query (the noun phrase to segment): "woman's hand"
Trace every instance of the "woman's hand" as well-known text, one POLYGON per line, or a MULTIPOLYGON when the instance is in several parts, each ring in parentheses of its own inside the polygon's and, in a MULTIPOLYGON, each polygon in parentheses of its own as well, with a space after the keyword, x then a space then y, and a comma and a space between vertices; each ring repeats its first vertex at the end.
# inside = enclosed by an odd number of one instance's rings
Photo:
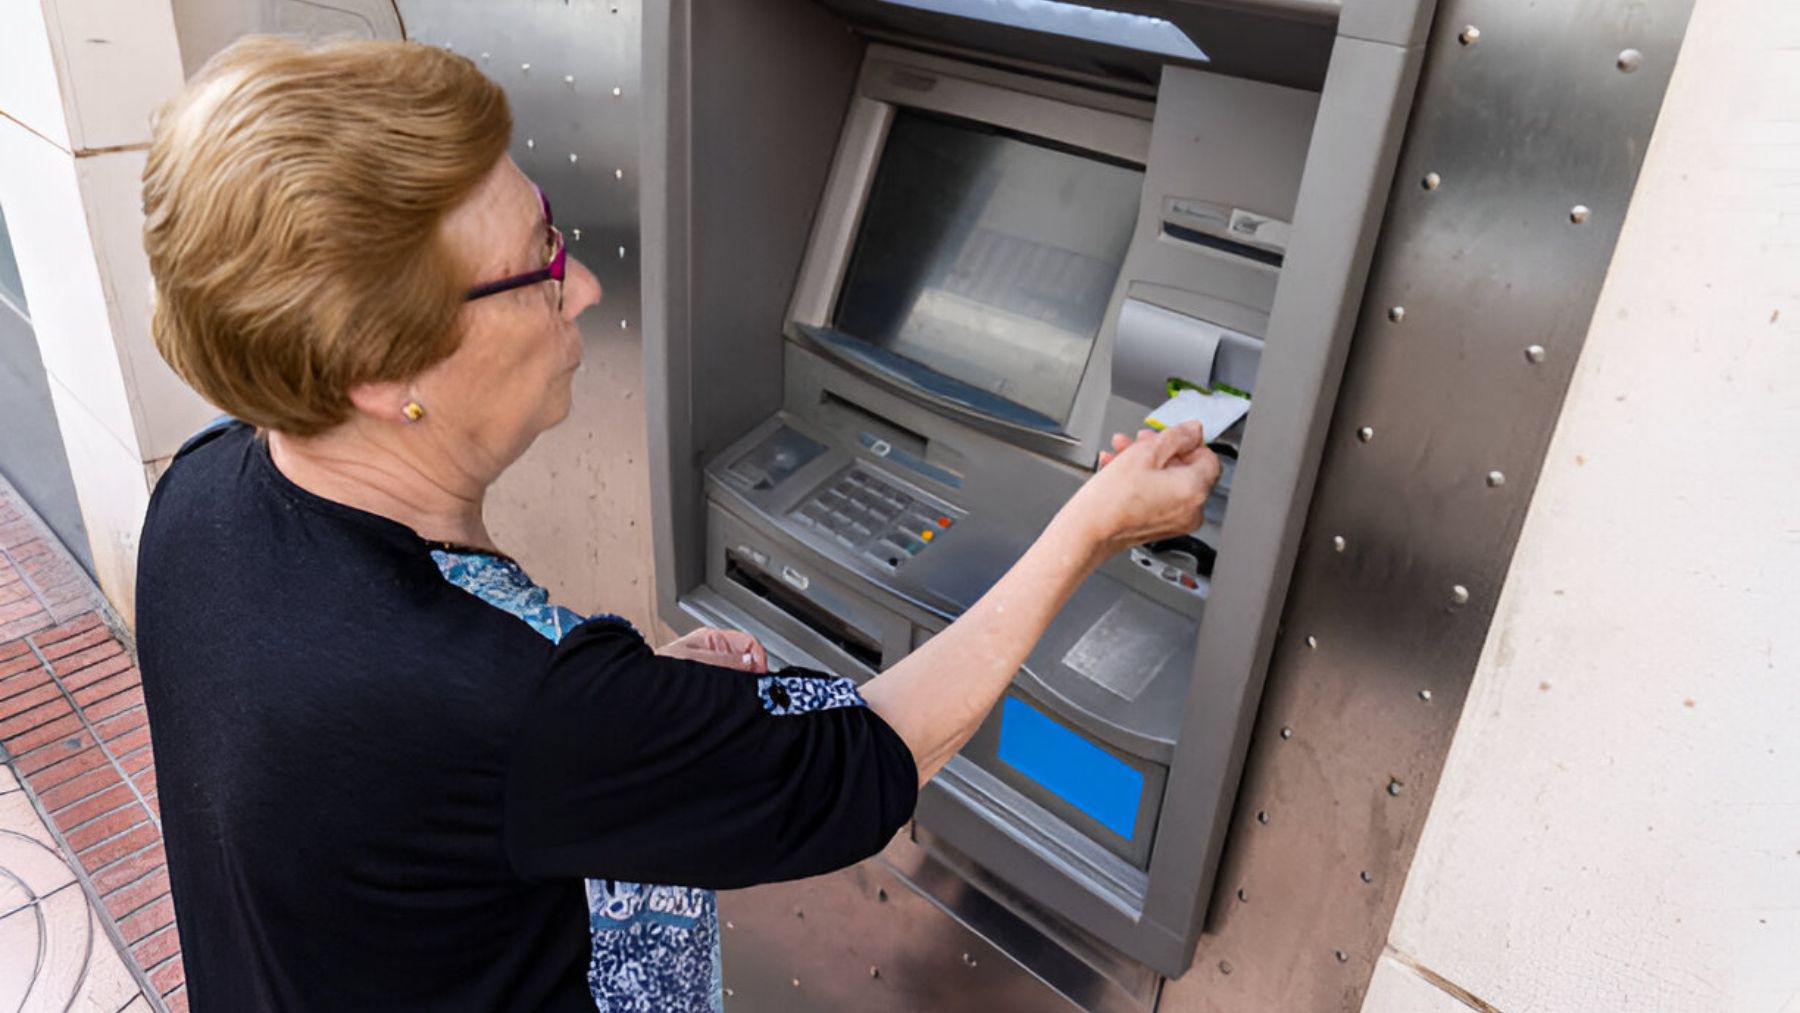
POLYGON ((675 640, 657 651, 658 655, 696 661, 720 667, 760 674, 767 672, 767 656, 764 648, 755 637, 741 631, 701 628, 675 640))
POLYGON ((1134 439, 1118 433, 1112 440, 1112 451, 1100 454, 1100 471, 1070 500, 1059 516, 1059 521, 1075 524, 1104 556, 1138 544, 1191 531, 1201 526, 1205 502, 1221 473, 1218 456, 1205 446, 1201 424, 1189 421, 1160 433, 1142 429, 1134 439))

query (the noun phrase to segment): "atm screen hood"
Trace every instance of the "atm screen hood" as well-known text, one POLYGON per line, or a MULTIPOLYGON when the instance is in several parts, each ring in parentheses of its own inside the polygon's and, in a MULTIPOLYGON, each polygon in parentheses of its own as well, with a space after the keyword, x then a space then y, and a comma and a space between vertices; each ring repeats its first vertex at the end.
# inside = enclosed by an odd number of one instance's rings
POLYGON ((941 2, 922 4, 884 0, 815 0, 856 26, 873 34, 953 46, 1142 86, 1154 86, 1165 63, 1203 68, 1216 73, 1314 91, 1321 89, 1334 38, 1339 7, 1337 0, 1129 0, 1066 0, 1062 2, 1163 20, 1181 31, 1204 57, 1185 57, 941 12, 957 5, 941 2))

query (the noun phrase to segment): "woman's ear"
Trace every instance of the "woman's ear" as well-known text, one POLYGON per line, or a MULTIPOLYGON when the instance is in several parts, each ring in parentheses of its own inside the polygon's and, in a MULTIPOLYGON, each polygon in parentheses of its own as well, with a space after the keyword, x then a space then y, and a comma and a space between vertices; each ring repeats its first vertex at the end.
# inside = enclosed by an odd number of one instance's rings
POLYGON ((353 407, 358 413, 386 422, 406 423, 417 420, 409 413, 409 405, 419 405, 418 399, 412 395, 410 385, 397 382, 370 382, 352 386, 347 392, 353 407))

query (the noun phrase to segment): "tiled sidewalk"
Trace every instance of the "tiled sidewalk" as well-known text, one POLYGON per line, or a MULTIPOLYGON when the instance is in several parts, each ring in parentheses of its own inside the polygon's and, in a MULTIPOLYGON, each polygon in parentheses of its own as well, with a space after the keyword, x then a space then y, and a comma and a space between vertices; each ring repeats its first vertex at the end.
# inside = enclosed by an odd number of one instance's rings
POLYGON ((188 1008, 162 845, 155 776, 138 674, 119 624, 86 576, 0 477, 0 760, 0 953, 0 1008, 105 1011, 188 1008))

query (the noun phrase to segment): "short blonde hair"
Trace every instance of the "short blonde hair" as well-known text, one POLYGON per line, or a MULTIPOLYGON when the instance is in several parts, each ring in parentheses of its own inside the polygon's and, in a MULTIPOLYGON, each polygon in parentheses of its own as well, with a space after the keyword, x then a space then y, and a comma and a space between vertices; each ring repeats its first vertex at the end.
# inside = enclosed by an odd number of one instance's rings
POLYGON ((248 37, 224 50, 157 116, 144 177, 145 242, 157 293, 151 328, 158 350, 180 376, 221 409, 258 427, 306 437, 332 428, 350 416, 349 390, 360 383, 406 380, 450 355, 458 344, 456 317, 475 266, 459 262, 443 237, 441 223, 503 158, 510 140, 511 116, 503 91, 463 57, 423 44, 355 41, 310 45, 272 37, 248 37))

